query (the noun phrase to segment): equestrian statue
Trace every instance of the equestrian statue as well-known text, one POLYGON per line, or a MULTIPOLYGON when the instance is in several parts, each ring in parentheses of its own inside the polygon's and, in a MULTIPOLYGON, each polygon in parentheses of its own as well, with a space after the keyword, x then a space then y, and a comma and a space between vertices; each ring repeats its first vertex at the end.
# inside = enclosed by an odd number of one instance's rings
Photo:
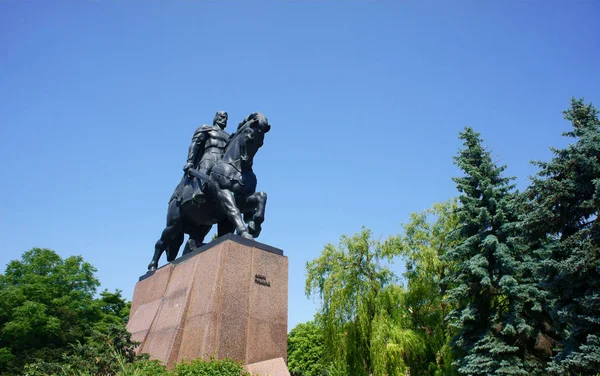
POLYGON ((218 111, 213 121, 213 126, 203 125, 195 131, 184 168, 184 175, 169 201, 167 213, 167 224, 155 246, 154 256, 147 268, 151 271, 156 270, 161 254, 166 251, 168 263, 175 259, 183 242, 184 234, 189 234, 189 239, 182 254, 187 254, 203 245, 204 239, 214 224, 218 224, 218 237, 233 231, 245 238, 252 239, 259 236, 264 219, 267 196, 265 192, 256 192, 257 179, 252 169, 254 155, 263 144, 264 136, 270 129, 267 118, 259 112, 252 113, 239 124, 237 130, 229 136, 224 130, 227 124, 228 114, 223 111, 218 111))

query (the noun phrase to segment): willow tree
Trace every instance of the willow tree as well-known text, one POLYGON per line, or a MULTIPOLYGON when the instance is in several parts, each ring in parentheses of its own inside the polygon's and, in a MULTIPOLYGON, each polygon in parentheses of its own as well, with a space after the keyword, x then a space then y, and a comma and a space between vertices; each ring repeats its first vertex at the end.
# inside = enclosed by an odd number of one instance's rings
POLYGON ((327 356, 336 364, 342 367, 342 373, 358 376, 367 375, 397 375, 404 374, 411 359, 422 356, 426 347, 421 337, 414 331, 409 328, 409 318, 403 309, 405 296, 404 290, 395 283, 397 279, 386 264, 400 251, 397 239, 393 238, 383 243, 373 239, 370 231, 364 228, 360 233, 350 236, 341 236, 339 246, 328 244, 317 259, 307 263, 307 271, 306 292, 308 296, 317 295, 321 301, 320 323, 323 331, 327 356))
POLYGON ((458 223, 456 212, 457 207, 456 200, 435 204, 432 208, 420 213, 412 213, 409 221, 404 227, 403 235, 399 237, 401 248, 400 256, 406 261, 406 271, 403 275, 406 281, 405 306, 410 319, 410 328, 419 334, 425 344, 424 356, 417 361, 409 364, 411 375, 456 375, 456 369, 452 364, 453 359, 449 344, 450 332, 445 317, 453 307, 448 305, 443 301, 447 288, 442 282, 451 271, 452 265, 442 259, 446 252, 460 241, 459 237, 453 236, 457 229, 458 223))

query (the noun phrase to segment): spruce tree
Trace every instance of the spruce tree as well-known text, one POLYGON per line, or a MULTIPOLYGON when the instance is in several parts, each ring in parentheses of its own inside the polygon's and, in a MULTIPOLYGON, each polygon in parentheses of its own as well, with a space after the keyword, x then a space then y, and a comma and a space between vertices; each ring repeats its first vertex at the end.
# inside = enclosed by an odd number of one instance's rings
POLYGON ((541 168, 528 190, 532 209, 526 220, 526 228, 530 237, 541 249, 545 249, 550 256, 545 263, 546 273, 546 285, 554 300, 553 310, 554 328, 560 336, 561 344, 549 370, 556 374, 595 374, 600 372, 600 226, 598 219, 600 204, 600 123, 597 110, 591 104, 586 105, 583 100, 571 99, 571 109, 564 112, 565 118, 572 123, 573 130, 562 134, 575 142, 562 149, 552 149, 554 156, 549 162, 534 162, 541 168))
POLYGON ((463 171, 465 176, 454 179, 460 192, 458 213, 459 229, 457 236, 464 240, 447 252, 446 259, 456 267, 445 280, 450 288, 447 301, 455 307, 448 316, 449 321, 456 331, 452 344, 458 352, 456 363, 459 373, 467 375, 518 375, 541 374, 543 366, 542 354, 536 354, 535 345, 541 334, 542 303, 546 296, 537 286, 537 265, 534 258, 519 238, 518 213, 516 208, 520 201, 509 178, 502 176, 506 166, 498 166, 493 162, 489 152, 483 146, 479 134, 467 127, 460 135, 465 147, 455 158, 455 162, 463 171))

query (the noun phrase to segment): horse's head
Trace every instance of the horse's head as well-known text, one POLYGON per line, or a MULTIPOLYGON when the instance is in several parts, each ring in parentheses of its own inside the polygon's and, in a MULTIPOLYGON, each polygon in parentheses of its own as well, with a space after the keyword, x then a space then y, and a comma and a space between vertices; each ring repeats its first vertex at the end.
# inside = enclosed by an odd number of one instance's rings
POLYGON ((262 133, 266 133, 270 130, 271 126, 269 125, 268 120, 262 113, 258 112, 254 112, 246 117, 246 118, 239 123, 236 133, 245 127, 250 127, 262 133))
POLYGON ((226 149, 224 160, 234 160, 239 159, 244 162, 252 163, 252 159, 258 150, 263 145, 264 135, 269 131, 271 127, 266 117, 261 112, 256 112, 249 115, 241 122, 240 122, 236 131, 231 137, 226 149))

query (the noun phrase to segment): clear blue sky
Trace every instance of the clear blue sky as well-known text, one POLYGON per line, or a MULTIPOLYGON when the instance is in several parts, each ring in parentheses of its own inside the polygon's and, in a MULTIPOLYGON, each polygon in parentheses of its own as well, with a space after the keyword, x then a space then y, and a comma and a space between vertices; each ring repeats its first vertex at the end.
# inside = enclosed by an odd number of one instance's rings
POLYGON ((420 211, 458 194, 450 178, 459 174, 451 162, 459 147, 458 132, 467 124, 480 131, 498 162, 508 164, 507 174, 517 176, 520 189, 527 185, 527 176, 536 172, 528 161, 550 157, 548 147, 565 145, 560 133, 570 127, 560 114, 574 95, 599 104, 600 3, 596 1, 326 1, 0 1, 0 267, 34 246, 52 248, 64 257, 79 253, 96 267, 104 289, 122 289, 128 299, 139 276, 144 274, 165 221, 166 203, 181 176, 190 140, 197 125, 211 122, 216 109, 229 111, 231 128, 246 115, 257 110, 267 115, 273 127, 254 163, 260 190, 268 192, 267 218, 260 241, 283 249, 290 260, 289 328, 312 318, 316 304, 304 296, 305 263, 317 257, 325 244, 366 226, 382 237, 398 233, 411 211, 420 211))

